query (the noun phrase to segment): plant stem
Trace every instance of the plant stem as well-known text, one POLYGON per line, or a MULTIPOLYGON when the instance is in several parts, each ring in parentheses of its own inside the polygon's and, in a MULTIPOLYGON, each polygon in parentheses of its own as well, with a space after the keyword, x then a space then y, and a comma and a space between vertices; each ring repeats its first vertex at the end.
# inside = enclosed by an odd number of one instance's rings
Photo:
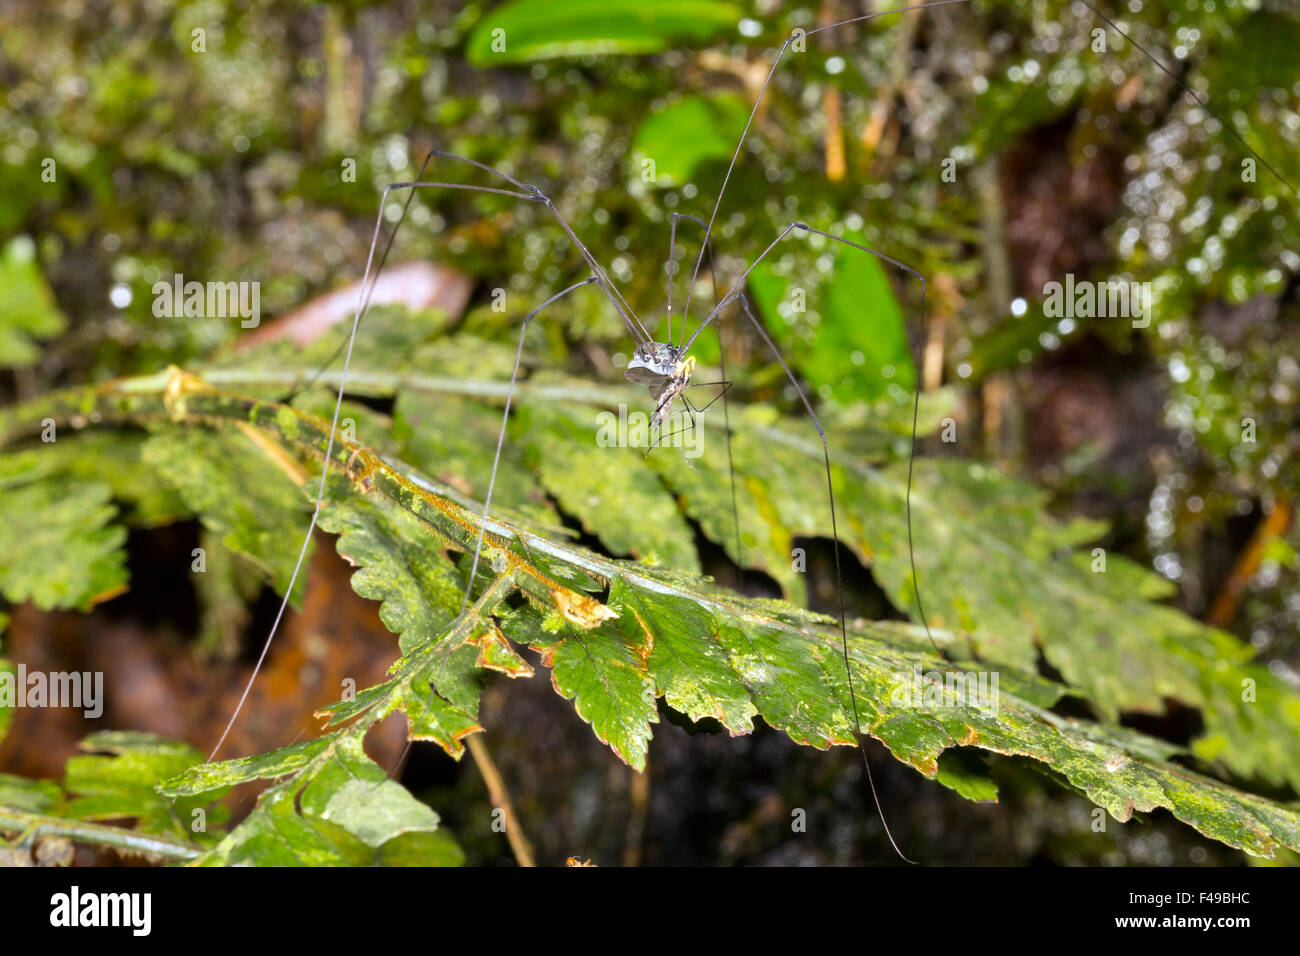
POLYGON ((622 858, 622 865, 626 867, 635 867, 640 865, 642 856, 642 847, 647 816, 650 788, 650 778, 649 757, 645 767, 640 773, 629 768, 629 783, 630 815, 627 830, 627 838, 622 858))
POLYGON ((1279 496, 1273 505, 1271 512, 1259 523, 1246 547, 1239 555, 1228 577, 1217 594, 1205 618, 1207 624, 1221 628, 1229 627, 1236 615, 1239 602, 1253 576, 1259 569, 1269 544, 1286 533, 1292 521, 1294 508, 1291 500, 1285 496, 1279 496))
MULTIPOLYGON (((321 459, 329 442, 329 422, 277 402, 223 391, 204 380, 174 367, 158 373, 54 393, 22 405, 0 410, 0 447, 40 431, 46 418, 78 429, 97 425, 164 421, 207 426, 241 423, 267 432, 284 446, 321 459)), ((361 495, 384 497, 420 520, 461 550, 472 551, 479 539, 482 515, 421 488, 365 446, 339 439, 333 443, 332 462, 361 495)), ((614 615, 596 600, 557 583, 510 549, 506 540, 518 532, 504 522, 492 519, 482 540, 481 556, 498 574, 511 573, 516 584, 532 598, 560 610, 569 621, 587 630, 614 615)))
POLYGON ((145 834, 115 826, 60 818, 0 807, 0 830, 16 831, 28 838, 43 835, 58 836, 77 841, 111 847, 126 852, 181 861, 195 859, 202 852, 200 848, 164 837, 145 834))
POLYGON ((506 835, 516 860, 521 867, 536 867, 532 847, 523 832, 504 781, 493 761, 480 735, 472 734, 466 738, 466 744, 486 784, 491 802, 503 811, 506 823, 506 835))

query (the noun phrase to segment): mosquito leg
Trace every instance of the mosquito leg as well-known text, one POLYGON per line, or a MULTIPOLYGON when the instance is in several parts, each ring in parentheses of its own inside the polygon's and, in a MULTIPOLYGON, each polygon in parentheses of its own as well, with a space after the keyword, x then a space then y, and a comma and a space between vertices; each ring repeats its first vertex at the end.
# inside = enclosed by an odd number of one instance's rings
POLYGON ((663 434, 663 426, 661 425, 657 430, 652 432, 649 442, 643 455, 643 459, 648 459, 650 453, 654 448, 658 447, 662 444, 663 434))
POLYGON ((651 449, 667 443, 678 435, 687 432, 694 432, 698 427, 698 420, 696 416, 702 413, 724 396, 734 383, 726 380, 716 382, 694 383, 685 387, 690 388, 716 386, 723 386, 722 390, 701 407, 694 406, 684 392, 680 395, 684 407, 690 420, 688 425, 684 425, 664 435, 661 428, 659 433, 660 438, 649 445, 645 454, 647 458, 651 449))
MULTIPOLYGON (((665 427, 662 423, 656 430, 652 432, 652 436, 648 444, 645 452, 642 458, 648 458, 651 450, 664 444, 677 435, 682 433, 683 428, 676 428, 669 432, 665 432, 665 427)), ((690 405, 683 393, 681 397, 683 404, 689 414, 690 405)))
POLYGON ((719 380, 719 381, 699 383, 693 383, 687 386, 688 388, 699 387, 703 387, 722 386, 721 391, 711 399, 703 406, 696 409, 697 412, 702 413, 714 404, 720 399, 723 399, 728 391, 732 388, 735 383, 728 380, 719 380))
MULTIPOLYGON (((690 401, 687 395, 683 393, 681 398, 690 420, 689 428, 683 426, 681 432, 689 432, 693 437, 697 434, 698 424, 696 416, 697 410, 690 401)), ((679 447, 684 461, 687 467, 694 472, 698 471, 692 463, 686 452, 685 442, 679 447)))
MULTIPOLYGON (((658 442, 652 443, 651 447, 655 447, 685 431, 692 431, 698 427, 697 415, 701 414, 714 404, 720 399, 723 399, 734 383, 730 381, 724 381, 693 383, 685 387, 690 388, 698 388, 716 386, 722 386, 720 392, 712 398, 702 407, 695 407, 684 392, 681 396, 684 406, 690 418, 689 428, 685 426, 670 433, 658 442)), ((647 458, 649 453, 649 448, 646 453, 647 458)))
MULTIPOLYGON (((683 393, 681 398, 690 418, 690 423, 689 430, 693 438, 698 435, 698 421, 696 416, 702 409, 696 409, 689 399, 687 395, 683 393)), ((683 444, 681 450, 686 466, 693 471, 697 471, 690 459, 683 444)))
MULTIPOLYGON (((686 388, 722 386, 722 390, 702 407, 695 407, 684 393, 680 396, 690 418, 690 424, 689 429, 685 426, 672 432, 664 437, 660 431, 660 439, 651 443, 646 452, 644 457, 648 458, 650 450, 686 431, 693 431, 698 428, 698 420, 696 416, 702 413, 714 404, 728 392, 734 383, 730 381, 719 381, 715 382, 693 383, 686 388)), ((687 457, 687 466, 694 471, 698 471, 687 457)))
MULTIPOLYGON (((680 395, 685 410, 689 419, 689 425, 684 424, 665 435, 661 426, 658 440, 653 442, 647 447, 644 458, 648 458, 651 450, 656 447, 665 443, 673 445, 677 444, 674 440, 679 434, 693 433, 697 427, 696 413, 699 409, 695 408, 684 393, 680 395)), ((687 467, 693 471, 697 471, 687 455, 684 447, 679 446, 687 467)))
MULTIPOLYGON (((666 433, 663 425, 661 424, 648 444, 646 453, 644 457, 648 457, 650 449, 663 445, 669 439, 674 437, 682 432, 682 429, 678 428, 666 433)), ((683 404, 684 409, 690 414, 692 406, 684 393, 680 393, 679 396, 683 404)), ((677 417, 675 413, 669 417, 671 418, 677 417)))
POLYGON ((521 324, 517 350, 512 371, 490 477, 485 496, 479 535, 476 542, 469 576, 459 614, 464 613, 475 579, 485 536, 491 500, 509 418, 510 407, 520 365, 526 332, 533 318, 543 310, 569 293, 588 285, 599 282, 598 275, 593 275, 556 293, 526 315, 521 324))

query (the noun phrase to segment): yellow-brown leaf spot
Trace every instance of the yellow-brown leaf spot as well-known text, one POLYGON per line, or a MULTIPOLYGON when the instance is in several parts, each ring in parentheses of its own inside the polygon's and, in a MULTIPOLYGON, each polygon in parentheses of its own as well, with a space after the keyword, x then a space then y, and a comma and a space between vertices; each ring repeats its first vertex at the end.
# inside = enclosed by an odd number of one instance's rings
MULTIPOLYGON (((640 614, 634 610, 633 613, 641 632, 643 639, 632 647, 634 652, 643 663, 648 663, 654 647, 654 634, 640 614)), ((715 631, 714 638, 719 638, 715 631)))
POLYGON ((163 392, 164 404, 171 416, 178 421, 183 415, 183 405, 180 400, 186 395, 207 391, 213 391, 212 387, 198 377, 174 365, 169 367, 163 392))
POLYGON ((128 588, 128 584, 124 582, 113 586, 92 596, 86 603, 83 610, 87 610, 91 607, 114 598, 126 592, 128 588))
POLYGON ((619 617, 618 613, 611 608, 594 599, 563 588, 553 588, 550 594, 557 608, 566 620, 586 630, 591 630, 601 625, 604 621, 619 617))
POLYGON ((407 722, 407 736, 410 741, 430 741, 436 743, 452 758, 458 760, 462 757, 465 751, 465 747, 462 741, 471 734, 485 731, 483 727, 476 723, 449 734, 423 733, 414 733, 412 724, 408 717, 407 722))
POLYGON ((475 664, 480 667, 499 671, 511 677, 531 677, 535 673, 530 664, 516 652, 505 635, 495 623, 491 628, 482 632, 472 640, 480 650, 475 664))
POLYGON ((299 462, 280 444, 272 439, 265 433, 246 422, 235 421, 235 426, 293 482, 300 486, 308 479, 308 474, 299 462))

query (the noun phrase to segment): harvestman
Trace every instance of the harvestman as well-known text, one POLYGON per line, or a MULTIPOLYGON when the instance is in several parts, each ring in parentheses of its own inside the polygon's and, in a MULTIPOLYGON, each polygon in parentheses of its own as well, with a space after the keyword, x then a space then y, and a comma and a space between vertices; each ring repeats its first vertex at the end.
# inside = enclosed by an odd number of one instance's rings
MULTIPOLYGON (((708 222, 680 213, 673 213, 668 272, 668 342, 655 341, 604 270, 545 193, 502 172, 471 159, 437 149, 428 152, 414 181, 390 184, 384 188, 362 280, 361 292, 347 341, 340 346, 344 359, 318 493, 303 545, 273 623, 245 689, 208 760, 215 758, 234 724, 265 659, 287 607, 321 509, 355 338, 378 277, 417 188, 455 189, 501 195, 546 206, 588 266, 592 274, 551 296, 523 318, 480 526, 460 613, 464 613, 477 573, 495 481, 528 324, 544 309, 579 288, 596 285, 609 300, 636 346, 625 373, 628 380, 649 386, 656 405, 650 424, 661 431, 674 400, 680 397, 691 419, 719 397, 724 399, 731 382, 698 383, 721 386, 720 394, 701 409, 694 408, 686 397, 696 361, 689 353, 698 336, 736 302, 783 369, 816 429, 822 444, 831 522, 838 603, 838 620, 854 723, 858 738, 862 732, 849 657, 839 540, 827 436, 806 392, 757 317, 742 288, 750 273, 783 241, 795 231, 813 234, 876 257, 921 282, 921 319, 925 323, 926 280, 919 272, 875 250, 797 221, 785 227, 731 285, 689 336, 685 335, 692 292, 705 256, 720 203, 756 114, 780 62, 796 37, 790 36, 780 48, 755 101, 733 154, 708 222), (685 218, 704 226, 704 236, 691 276, 682 312, 680 336, 674 345, 671 297, 677 220, 685 218), (505 182, 510 188, 422 180, 426 169, 434 158, 469 164, 505 182), (375 264, 385 210, 390 192, 410 190, 400 217, 375 264)), ((934 0, 852 18, 804 31, 805 37, 854 23, 922 9, 964 3, 970 0, 934 0)), ((913 400, 912 443, 906 497, 909 556, 912 549, 911 487, 920 391, 919 380, 913 400)), ((905 859, 886 823, 865 751, 858 741, 870 793, 888 839, 899 856, 905 859)), ((931 633, 923 611, 913 556, 912 575, 915 600, 926 634, 931 633)), ((737 557, 741 558, 738 519, 735 524, 737 557)), ((732 473, 733 519, 736 515, 734 469, 732 473)), ((727 428, 729 459, 731 430, 727 428)), ((338 349, 321 371, 338 356, 338 349)))

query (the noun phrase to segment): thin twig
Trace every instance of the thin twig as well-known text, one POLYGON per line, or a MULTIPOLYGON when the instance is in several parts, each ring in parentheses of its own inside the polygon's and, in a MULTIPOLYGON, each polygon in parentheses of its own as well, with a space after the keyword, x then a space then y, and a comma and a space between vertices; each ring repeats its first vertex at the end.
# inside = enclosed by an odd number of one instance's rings
POLYGON ((829 86, 823 91, 823 106, 826 128, 825 171, 828 180, 835 182, 843 180, 846 170, 844 139, 841 118, 841 105, 839 90, 829 86))
POLYGON ((199 856, 203 850, 195 846, 160 836, 140 833, 120 827, 30 813, 10 808, 0 808, 0 830, 16 831, 28 839, 43 835, 57 836, 76 841, 111 847, 124 852, 181 861, 191 860, 199 856))
POLYGON ((1221 628, 1227 628, 1235 618, 1240 600, 1250 580, 1259 569, 1269 544, 1286 533, 1292 521, 1294 510, 1291 500, 1286 497, 1277 497, 1271 512, 1259 523, 1246 546, 1239 555, 1228 577, 1216 595, 1206 616, 1206 624, 1221 628))
MULTIPOLYGON (((1004 316, 1008 313, 1013 292, 1013 279, 1006 241, 1005 214, 997 161, 995 157, 976 167, 973 177, 979 203, 982 239, 982 252, 989 275, 989 307, 993 315, 1004 316)), ((996 460, 1003 461, 1005 451, 1002 433, 1004 429, 1003 413, 1005 404, 1010 402, 1012 394, 1011 380, 1007 374, 994 372, 986 378, 981 389, 984 408, 984 436, 988 452, 996 460)))
MULTIPOLYGON (((888 78, 880 87, 869 118, 860 135, 860 142, 868 155, 878 155, 883 162, 892 156, 898 140, 899 132, 896 128, 887 145, 884 144, 884 136, 892 111, 893 101, 906 84, 910 68, 910 58, 920 18, 915 16, 904 16, 898 26, 897 43, 890 61, 888 78)), ((920 6, 921 0, 909 0, 909 9, 920 6)))
POLYGON ((503 811, 506 824, 506 835, 517 863, 522 867, 535 867, 532 847, 524 834, 515 811, 503 778, 492 760, 481 735, 474 734, 466 737, 466 744, 486 784, 492 804, 503 811))
POLYGON ((635 867, 640 865, 642 854, 642 846, 648 810, 650 784, 649 757, 644 768, 640 773, 629 769, 630 779, 629 794, 631 806, 631 811, 627 829, 627 838, 622 857, 622 865, 626 867, 635 867))
MULTIPOLYGON (((841 119, 841 104, 839 88, 829 84, 823 89, 823 111, 826 130, 825 157, 825 173, 829 181, 838 182, 844 178, 846 171, 846 164, 843 127, 841 119)), ((821 15, 821 22, 823 26, 831 24, 838 19, 834 0, 823 0, 821 15)), ((825 33, 820 38, 822 49, 831 50, 834 46, 831 33, 825 33)))

